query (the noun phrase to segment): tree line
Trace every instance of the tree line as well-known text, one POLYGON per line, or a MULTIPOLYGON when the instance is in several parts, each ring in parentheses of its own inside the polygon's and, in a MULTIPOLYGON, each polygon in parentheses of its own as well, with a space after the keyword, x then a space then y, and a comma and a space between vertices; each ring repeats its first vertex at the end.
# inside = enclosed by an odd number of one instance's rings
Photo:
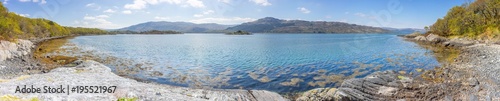
POLYGON ((41 18, 37 18, 33 19, 21 16, 12 12, 9 12, 7 8, 5 8, 0 2, 0 39, 7 40, 14 38, 21 38, 26 39, 36 37, 48 37, 69 35, 71 31, 67 29, 52 21, 41 18))
POLYGON ((176 34, 180 32, 172 31, 156 31, 158 30, 140 32, 126 31, 107 31, 96 28, 69 27, 62 26, 52 21, 46 19, 40 18, 29 18, 21 16, 13 12, 9 12, 7 8, 0 2, 0 40, 24 39, 32 39, 50 37, 64 36, 85 35, 89 35, 112 34, 169 34, 176 34))
POLYGON ((429 30, 429 33, 433 33, 439 35, 449 37, 464 37, 476 39, 489 40, 493 39, 498 40, 500 37, 500 30, 499 32, 500 24, 500 0, 477 0, 473 2, 466 3, 460 6, 456 6, 450 9, 445 17, 438 19, 432 26, 424 28, 429 30))

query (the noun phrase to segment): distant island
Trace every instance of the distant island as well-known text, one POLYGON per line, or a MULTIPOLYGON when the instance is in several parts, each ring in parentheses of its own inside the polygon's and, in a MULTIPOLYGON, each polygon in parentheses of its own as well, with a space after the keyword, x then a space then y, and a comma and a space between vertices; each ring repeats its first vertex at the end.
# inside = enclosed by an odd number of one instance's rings
POLYGON ((249 32, 238 30, 238 31, 226 33, 226 35, 253 35, 249 32))
POLYGON ((182 32, 170 31, 171 30, 163 31, 156 30, 153 30, 149 31, 144 31, 137 33, 140 34, 182 34, 182 32))

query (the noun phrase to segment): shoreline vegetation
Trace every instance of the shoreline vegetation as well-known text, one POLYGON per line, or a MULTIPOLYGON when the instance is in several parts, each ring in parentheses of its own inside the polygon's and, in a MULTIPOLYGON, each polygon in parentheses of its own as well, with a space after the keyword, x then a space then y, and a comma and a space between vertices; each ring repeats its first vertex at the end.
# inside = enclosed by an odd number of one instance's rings
POLYGON ((422 74, 417 77, 408 76, 404 73, 399 73, 392 71, 375 72, 364 78, 346 79, 338 88, 318 88, 284 98, 276 93, 259 90, 222 90, 218 89, 212 90, 196 89, 149 83, 142 83, 113 74, 108 67, 91 60, 57 61, 67 57, 43 57, 44 52, 52 51, 54 47, 58 47, 62 40, 52 40, 54 45, 44 46, 37 44, 42 42, 63 36, 73 36, 93 34, 108 34, 99 29, 63 27, 54 22, 44 19, 33 19, 22 17, 9 11, 0 4, 0 15, 5 16, 0 19, 0 42, 2 50, 0 61, 0 86, 0 100, 10 100, 36 99, 45 100, 64 98, 68 99, 85 100, 103 98, 109 100, 125 99, 164 100, 233 100, 237 99, 250 100, 297 100, 301 101, 316 100, 398 100, 402 99, 413 100, 500 100, 500 67, 500 47, 499 42, 500 34, 499 30, 500 4, 499 0, 477 0, 477 1, 452 8, 444 18, 438 19, 434 25, 425 28, 429 31, 423 34, 416 33, 403 36, 407 40, 430 46, 430 50, 437 53, 444 52, 441 60, 445 61, 442 67, 437 67, 432 70, 422 70, 422 74), (74 80, 83 80, 85 84, 92 85, 98 84, 103 85, 119 85, 125 88, 115 94, 86 94, 81 96, 77 94, 68 95, 18 94, 11 90, 15 85, 33 83, 55 86, 56 84, 79 85, 83 82, 74 80), (65 66, 49 69, 35 58, 40 57, 45 58, 55 58, 56 60, 47 60, 56 63, 64 63, 68 62, 65 66), (458 50, 451 54, 445 53, 454 49, 458 50), (34 47, 50 47, 40 49, 34 47), (33 39, 31 41, 20 39, 33 39), (463 26, 470 26, 468 29, 463 26))

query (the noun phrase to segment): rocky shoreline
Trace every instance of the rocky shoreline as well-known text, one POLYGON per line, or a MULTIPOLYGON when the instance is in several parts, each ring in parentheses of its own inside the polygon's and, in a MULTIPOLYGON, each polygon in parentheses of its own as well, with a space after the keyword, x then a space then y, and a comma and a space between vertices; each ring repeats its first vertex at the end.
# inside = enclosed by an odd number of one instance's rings
POLYGON ((0 40, 0 79, 8 79, 22 75, 26 75, 40 73, 44 70, 42 70, 42 65, 32 57, 32 51, 35 47, 35 44, 30 41, 26 40, 17 40, 14 42, 12 42, 0 40))
POLYGON ((45 101, 56 100, 76 100, 80 101, 95 100, 107 100, 130 99, 163 101, 174 100, 236 100, 257 101, 268 100, 285 101, 289 100, 276 93, 262 90, 242 90, 236 89, 232 90, 216 89, 195 89, 183 87, 179 87, 150 83, 139 82, 135 80, 119 76, 113 73, 109 67, 107 67, 100 63, 91 60, 83 61, 76 61, 71 64, 51 70, 50 72, 44 73, 41 65, 34 66, 33 64, 39 64, 32 57, 32 50, 35 48, 35 44, 27 40, 18 40, 15 42, 1 41, 0 44, 0 60, 0 72, 2 72, 0 76, 0 100, 33 100, 33 99, 45 101), (55 87, 60 85, 79 86, 117 86, 116 93, 96 94, 49 94, 15 93, 17 86, 25 86, 23 85, 46 86, 50 86, 55 87))
POLYGON ((297 100, 301 101, 322 100, 422 100, 426 101, 431 100, 447 100, 496 101, 500 100, 500 45, 493 43, 486 43, 474 40, 460 39, 450 39, 431 34, 427 35, 415 34, 410 34, 403 37, 407 40, 422 44, 446 47, 455 48, 461 51, 458 57, 451 63, 443 63, 443 67, 437 67, 433 70, 428 70, 418 77, 412 77, 391 71, 376 72, 364 78, 351 79, 344 81, 340 87, 336 88, 320 88, 308 91, 299 96, 297 100))
MULTIPOLYGON (((140 100, 248 100, 252 101, 269 100, 289 100, 276 93, 262 90, 235 90, 213 89, 196 89, 149 83, 138 82, 135 80, 118 76, 109 70, 109 68, 95 61, 78 61, 73 63, 73 65, 61 67, 54 69, 49 72, 43 69, 43 65, 36 61, 33 57, 32 51, 41 40, 35 41, 19 40, 15 42, 0 41, 0 100, 11 99, 32 99, 34 98, 42 100, 115 100, 123 98, 136 98, 140 100), (23 85, 47 86, 68 85, 80 86, 91 85, 113 85, 118 86, 119 93, 105 94, 22 94, 14 92, 16 87, 23 85)), ((429 44, 460 49, 462 51, 453 63, 446 63, 442 67, 431 70, 423 71, 422 75, 418 77, 413 77, 392 71, 385 71, 377 72, 363 78, 345 80, 339 88, 318 88, 296 95, 292 100, 306 101, 329 100, 443 100, 500 100, 500 45, 492 43, 483 43, 478 41, 462 39, 449 39, 435 35, 419 35, 411 34, 402 37, 408 40, 424 44, 429 44)))
POLYGON ((0 79, 8 79, 22 75, 28 75, 32 74, 45 73, 49 71, 45 67, 44 69, 44 65, 34 58, 33 53, 39 44, 45 41, 67 37, 69 36, 62 36, 60 37, 52 37, 35 39, 27 40, 18 39, 13 42, 6 41, 4 40, 0 40, 0 79))

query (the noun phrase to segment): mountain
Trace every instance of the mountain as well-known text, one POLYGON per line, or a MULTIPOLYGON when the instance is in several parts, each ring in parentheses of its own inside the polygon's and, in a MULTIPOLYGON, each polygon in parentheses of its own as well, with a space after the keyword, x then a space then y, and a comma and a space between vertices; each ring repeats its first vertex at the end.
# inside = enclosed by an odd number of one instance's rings
POLYGON ((232 26, 230 25, 222 25, 213 23, 199 24, 192 23, 188 22, 174 22, 160 21, 158 22, 150 22, 142 23, 119 29, 117 30, 123 31, 127 30, 140 32, 145 31, 154 30, 158 30, 162 31, 169 30, 181 32, 214 32, 226 29, 227 28, 232 26))
POLYGON ((389 32, 388 30, 380 28, 374 27, 351 24, 340 22, 313 21, 295 20, 284 20, 271 17, 267 17, 251 22, 243 23, 243 24, 228 28, 225 30, 234 31, 240 30, 255 33, 378 33, 389 32))

